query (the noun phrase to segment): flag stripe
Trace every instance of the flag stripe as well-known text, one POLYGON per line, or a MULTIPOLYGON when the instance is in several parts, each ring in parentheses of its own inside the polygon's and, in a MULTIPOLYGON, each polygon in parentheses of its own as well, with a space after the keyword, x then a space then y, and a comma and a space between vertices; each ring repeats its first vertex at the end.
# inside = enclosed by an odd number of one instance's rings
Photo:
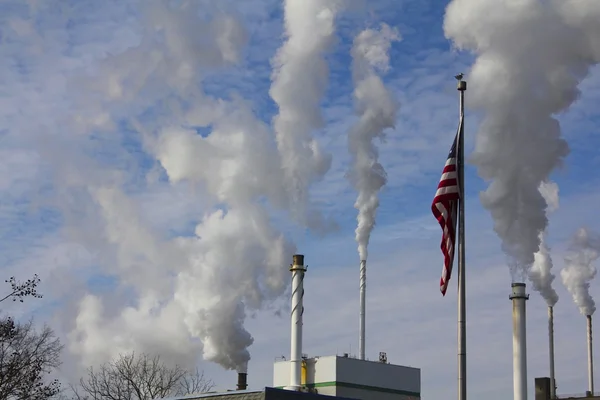
POLYGON ((460 200, 457 159, 457 151, 458 141, 462 125, 462 118, 456 135, 445 165, 431 206, 432 212, 440 225, 442 232, 442 238, 440 247, 444 257, 443 267, 440 282, 440 292, 445 295, 451 275, 454 257, 458 203, 460 200))

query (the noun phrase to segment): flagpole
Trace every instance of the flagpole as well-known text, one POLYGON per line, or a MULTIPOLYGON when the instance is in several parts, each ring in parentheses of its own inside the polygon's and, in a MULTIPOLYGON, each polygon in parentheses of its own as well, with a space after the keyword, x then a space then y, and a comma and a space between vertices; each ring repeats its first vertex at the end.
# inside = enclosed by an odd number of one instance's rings
POLYGON ((458 244, 458 400, 467 400, 466 353, 466 315, 465 292, 465 231, 464 180, 464 97, 467 86, 466 81, 463 81, 463 74, 460 74, 455 77, 458 80, 457 87, 460 97, 460 129, 457 153, 457 159, 459 186, 459 197, 458 244))

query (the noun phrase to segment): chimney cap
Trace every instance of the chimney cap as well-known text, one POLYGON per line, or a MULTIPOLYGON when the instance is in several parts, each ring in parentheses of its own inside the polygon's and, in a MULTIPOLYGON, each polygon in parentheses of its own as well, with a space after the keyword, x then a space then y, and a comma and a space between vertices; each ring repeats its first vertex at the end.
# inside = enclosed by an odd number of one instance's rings
POLYGON ((293 265, 304 266, 304 255, 300 254, 297 254, 293 255, 293 265))

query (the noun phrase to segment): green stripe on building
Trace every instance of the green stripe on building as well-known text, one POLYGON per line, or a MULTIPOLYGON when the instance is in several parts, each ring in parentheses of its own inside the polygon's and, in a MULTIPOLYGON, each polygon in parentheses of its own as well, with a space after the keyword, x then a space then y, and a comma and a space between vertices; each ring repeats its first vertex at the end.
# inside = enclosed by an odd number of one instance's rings
MULTIPOLYGON (((331 381, 329 382, 322 382, 318 383, 306 384, 305 386, 309 388, 332 387, 341 387, 366 390, 377 392, 389 393, 420 398, 420 393, 416 392, 407 391, 394 389, 371 386, 352 383, 331 381)), ((275 387, 281 390, 284 386, 275 387)))

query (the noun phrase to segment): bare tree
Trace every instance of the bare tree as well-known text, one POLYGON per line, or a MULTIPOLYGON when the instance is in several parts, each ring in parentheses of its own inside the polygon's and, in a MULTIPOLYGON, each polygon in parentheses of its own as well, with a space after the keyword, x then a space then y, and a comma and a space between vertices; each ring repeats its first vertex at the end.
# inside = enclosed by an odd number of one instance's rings
POLYGON ((173 394, 177 396, 181 396, 189 394, 204 393, 208 392, 213 389, 215 385, 213 381, 205 378, 204 372, 196 368, 195 371, 186 373, 179 381, 178 386, 173 394))
POLYGON ((23 298, 29 296, 37 298, 42 298, 42 295, 37 292, 37 286, 40 280, 36 273, 33 278, 29 279, 24 282, 17 281, 14 276, 4 281, 10 284, 11 288, 10 292, 2 298, 0 298, 0 302, 4 301, 10 298, 14 301, 18 301, 23 302, 23 298))
POLYGON ((102 365, 97 369, 89 368, 86 378, 81 379, 80 386, 84 394, 80 394, 74 391, 76 399, 103 400, 148 400, 170 396, 210 390, 215 385, 210 381, 206 380, 203 374, 198 371, 191 373, 177 365, 173 367, 169 367, 161 361, 159 356, 150 357, 147 353, 137 356, 132 353, 127 355, 122 355, 116 360, 102 365))
POLYGON ((5 318, 0 321, 0 399, 7 400, 43 400, 51 398, 59 392, 61 386, 56 379, 46 384, 45 375, 60 365, 60 354, 62 347, 51 328, 45 326, 39 333, 35 331, 32 321, 22 324, 17 323, 11 318, 5 318))

